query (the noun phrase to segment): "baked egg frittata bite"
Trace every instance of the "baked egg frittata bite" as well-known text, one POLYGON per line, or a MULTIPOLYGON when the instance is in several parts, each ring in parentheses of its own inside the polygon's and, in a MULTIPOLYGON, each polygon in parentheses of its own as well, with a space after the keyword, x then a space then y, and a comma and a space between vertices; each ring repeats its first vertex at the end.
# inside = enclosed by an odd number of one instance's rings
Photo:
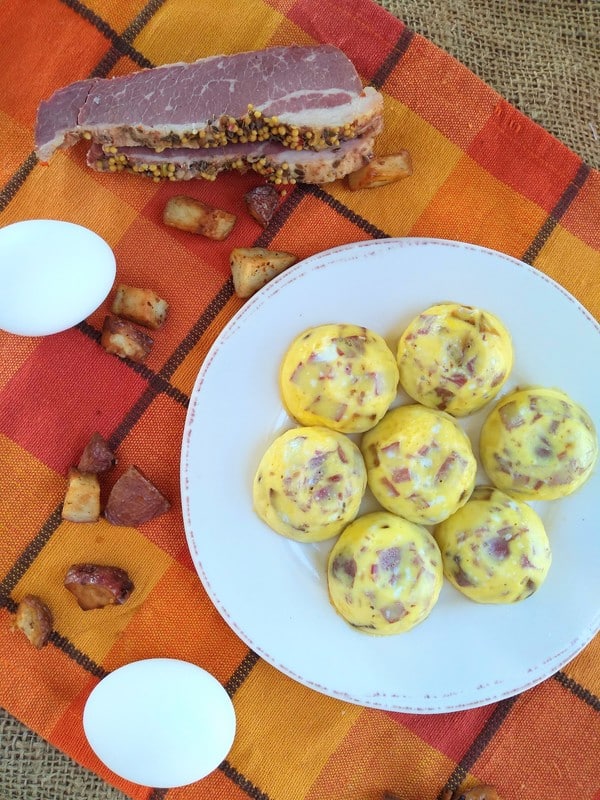
POLYGON ((302 542, 322 541, 337 535, 357 516, 366 486, 366 469, 359 448, 345 435, 320 426, 296 428, 286 431, 273 442, 262 457, 253 483, 253 497, 255 511, 267 525, 282 536, 302 542))
POLYGON ((498 318, 489 312, 470 306, 453 303, 443 303, 428 308, 414 318, 400 337, 397 353, 401 386, 412 399, 428 407, 438 409, 460 417, 473 413, 495 397, 508 378, 513 362, 513 347, 509 332, 498 318))
POLYGON ((449 414, 419 405, 413 404, 391 409, 375 427, 363 435, 360 445, 367 469, 368 485, 377 500, 383 508, 412 522, 428 525, 435 524, 447 518, 468 500, 474 487, 477 465, 469 438, 449 414))
POLYGON ((562 391, 549 388, 527 388, 514 391, 501 399, 486 418, 480 433, 480 457, 486 473, 494 485, 515 497, 532 500, 550 500, 567 496, 579 488, 590 476, 598 457, 598 441, 594 424, 585 410, 562 391))
POLYGON ((527 598, 541 586, 547 575, 552 561, 550 544, 542 521, 535 511, 524 502, 514 499, 498 489, 486 486, 476 487, 468 502, 449 518, 435 527, 434 535, 442 554, 444 574, 453 586, 470 599, 480 603, 513 603, 527 598))
POLYGON ((339 614, 354 627, 371 634, 389 635, 407 631, 422 621, 428 616, 438 599, 443 579, 441 556, 435 540, 426 529, 388 512, 381 511, 363 515, 348 525, 334 545, 329 557, 327 575, 330 601, 339 614))
POLYGON ((347 324, 326 324, 307 329, 292 342, 283 359, 280 370, 280 388, 283 401, 289 413, 302 425, 322 425, 344 433, 360 433, 373 427, 384 415, 396 397, 398 381, 398 369, 394 355, 382 337, 365 327, 347 324))

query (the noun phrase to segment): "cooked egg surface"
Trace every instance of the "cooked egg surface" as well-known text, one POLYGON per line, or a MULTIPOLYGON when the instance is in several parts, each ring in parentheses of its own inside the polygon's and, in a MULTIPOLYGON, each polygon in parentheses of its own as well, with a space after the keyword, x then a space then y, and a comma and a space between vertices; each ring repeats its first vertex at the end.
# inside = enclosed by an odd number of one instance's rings
POLYGON ((276 532, 288 538, 304 542, 321 541, 337 535, 357 515, 366 487, 366 470, 362 456, 357 446, 344 435, 326 428, 316 426, 291 429, 277 438, 267 450, 260 462, 254 481, 253 494, 255 512, 276 532))
POLYGON ((436 542, 426 529, 387 512, 375 512, 360 517, 346 528, 334 545, 328 561, 328 589, 332 605, 345 620, 362 631, 373 634, 389 635, 407 631, 422 621, 429 615, 439 596, 443 579, 441 556, 436 542))
POLYGON ((476 487, 469 501, 448 519, 436 526, 434 535, 442 554, 444 573, 453 586, 472 600, 482 603, 513 603, 527 598, 539 588, 547 576, 551 563, 551 549, 542 521, 532 508, 523 502, 512 498, 500 490, 490 487, 476 487))
POLYGON ((480 435, 480 453, 482 464, 491 482, 496 486, 514 496, 525 499, 548 500, 566 496, 578 489, 590 476, 598 457, 598 441, 593 422, 584 409, 559 390, 543 388, 520 389, 501 399, 485 420, 480 435))
POLYGON ((303 425, 323 425, 343 433, 359 433, 373 427, 383 416, 396 396, 398 380, 398 368, 393 354, 382 337, 364 327, 346 324, 329 324, 308 329, 297 337, 286 352, 280 370, 280 388, 283 401, 290 414, 303 425))
POLYGON ((397 354, 401 386, 411 398, 428 407, 446 411, 455 416, 465 416, 476 411, 494 398, 509 376, 513 362, 513 349, 510 334, 498 318, 486 311, 454 303, 434 305, 425 310, 411 322, 400 338, 397 354))
POLYGON ((367 469, 369 487, 383 508, 413 522, 429 525, 446 519, 467 501, 474 487, 477 464, 468 438, 453 418, 448 414, 418 405, 407 405, 390 410, 374 429, 362 435, 361 448, 367 469))

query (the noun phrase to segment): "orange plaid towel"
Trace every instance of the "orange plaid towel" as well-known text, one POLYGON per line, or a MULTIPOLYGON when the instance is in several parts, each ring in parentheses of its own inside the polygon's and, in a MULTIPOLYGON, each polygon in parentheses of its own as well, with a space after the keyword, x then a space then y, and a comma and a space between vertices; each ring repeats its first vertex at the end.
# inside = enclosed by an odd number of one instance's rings
MULTIPOLYGON (((424 717, 370 710, 325 697, 282 675, 249 650, 221 619, 202 588, 187 551, 179 501, 179 453, 186 410, 194 379, 212 342, 242 303, 232 292, 228 263, 229 249, 254 242, 307 256, 339 244, 384 236, 432 236, 481 244, 527 261, 557 280, 600 319, 600 176, 458 63, 368 0, 218 0, 5 0, 0 5, 0 123, 4 148, 0 165, 2 225, 36 216, 63 219, 90 227, 107 240, 116 253, 119 281, 150 287, 170 301, 173 311, 145 367, 135 367, 106 354, 97 342, 107 304, 76 328, 41 340, 0 335, 0 704, 38 733, 135 799, 212 798, 278 800, 376 800, 387 790, 407 800, 433 800, 444 787, 479 781, 496 785, 507 800, 600 799, 599 733, 600 677, 598 637, 557 675, 522 695, 471 711, 424 717), (154 65, 281 44, 335 43, 353 60, 364 81, 378 87, 385 96, 385 131, 377 143, 380 154, 408 148, 416 169, 411 179, 371 192, 349 192, 343 183, 291 189, 274 224, 262 234, 244 212, 242 197, 257 176, 233 176, 185 187, 192 195, 238 214, 240 222, 227 243, 216 243, 166 228, 160 219, 163 206, 181 187, 124 175, 97 174, 86 168, 84 147, 58 152, 48 167, 35 162, 32 132, 38 103, 57 88, 90 75, 113 76, 154 65), (233 698, 238 718, 238 735, 225 763, 201 783, 165 792, 129 784, 109 772, 91 752, 82 732, 81 711, 91 688, 108 672, 137 658, 175 656, 203 665, 223 683, 233 698), (117 446, 120 462, 113 478, 134 462, 174 501, 172 511, 136 529, 115 528, 102 521, 85 528, 60 520, 66 473, 95 429, 117 446), (137 589, 129 602, 106 613, 82 614, 61 586, 66 567, 74 561, 126 563, 137 589), (54 610, 55 628, 50 645, 38 652, 9 627, 16 603, 27 592, 41 595, 54 610)), ((451 639, 446 651, 431 654, 441 665, 453 657, 451 639)))

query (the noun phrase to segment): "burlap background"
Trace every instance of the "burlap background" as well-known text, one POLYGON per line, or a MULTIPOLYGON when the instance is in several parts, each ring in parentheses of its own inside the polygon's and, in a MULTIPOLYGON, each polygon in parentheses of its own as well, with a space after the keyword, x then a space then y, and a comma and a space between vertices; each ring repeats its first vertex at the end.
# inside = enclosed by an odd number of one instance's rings
MULTIPOLYGON (((415 31, 425 36, 453 55, 513 104, 580 155, 591 166, 600 169, 600 0, 435 0, 378 0, 382 6, 402 19, 415 31)), ((0 800, 126 800, 124 796, 50 746, 0 709, 0 800)))
POLYGON ((449 0, 377 0, 381 5, 400 18, 410 27, 450 53, 520 110, 566 144, 594 168, 600 168, 600 0, 449 0))

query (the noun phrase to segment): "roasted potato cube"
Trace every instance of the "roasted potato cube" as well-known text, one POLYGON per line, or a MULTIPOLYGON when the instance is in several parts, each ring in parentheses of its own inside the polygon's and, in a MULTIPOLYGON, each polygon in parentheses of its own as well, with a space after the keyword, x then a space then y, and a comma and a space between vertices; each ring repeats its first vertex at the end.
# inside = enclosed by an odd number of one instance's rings
POLYGON ((356 190, 379 187, 410 176, 413 171, 411 158, 408 150, 402 150, 398 154, 376 157, 363 167, 348 176, 348 185, 351 190, 356 190))
POLYGON ((287 252, 272 251, 259 247, 251 248, 235 248, 230 255, 230 263, 235 291, 240 298, 247 298, 251 296, 276 276, 298 261, 298 256, 287 252))
POLYGON ((164 209, 163 220, 165 224, 188 232, 201 235, 214 240, 225 240, 230 234, 236 221, 236 216, 224 210, 212 206, 190 197, 180 195, 170 198, 164 209))
POLYGON ((51 612, 47 605, 37 596, 33 595, 25 595, 21 600, 18 605, 14 621, 14 627, 22 631, 30 642, 36 649, 40 649, 48 642, 53 626, 53 617, 51 612))
POLYGON ((111 308, 114 314, 151 329, 158 329, 165 323, 169 306, 167 302, 150 289, 132 287, 124 284, 118 284, 111 308))
POLYGON ((70 468, 68 475, 68 483, 61 515, 62 519, 74 522, 94 522, 98 520, 100 515, 100 488, 97 474, 82 472, 75 468, 70 468))
POLYGON ((116 355, 121 358, 127 358, 139 363, 145 361, 153 346, 153 340, 149 335, 138 329, 129 322, 112 315, 107 315, 104 321, 101 338, 101 344, 108 352, 116 355))
POLYGON ((144 475, 137 467, 131 466, 115 483, 109 495, 104 512, 105 517, 111 524, 134 527, 143 523, 169 510, 171 504, 144 475))
POLYGON ((71 566, 68 570, 64 580, 64 586, 75 596, 80 607, 83 611, 104 607, 108 605, 119 605, 124 603, 129 597, 135 588, 126 571, 118 567, 93 564, 89 563, 79 563, 71 566))
POLYGON ((113 467, 116 463, 116 458, 105 439, 96 431, 90 439, 83 452, 78 463, 77 468, 80 472, 89 473, 102 473, 113 467))
POLYGON ((279 194, 273 185, 262 185, 255 187, 245 194, 244 198, 248 212, 261 226, 266 227, 271 219, 279 202, 279 194))

